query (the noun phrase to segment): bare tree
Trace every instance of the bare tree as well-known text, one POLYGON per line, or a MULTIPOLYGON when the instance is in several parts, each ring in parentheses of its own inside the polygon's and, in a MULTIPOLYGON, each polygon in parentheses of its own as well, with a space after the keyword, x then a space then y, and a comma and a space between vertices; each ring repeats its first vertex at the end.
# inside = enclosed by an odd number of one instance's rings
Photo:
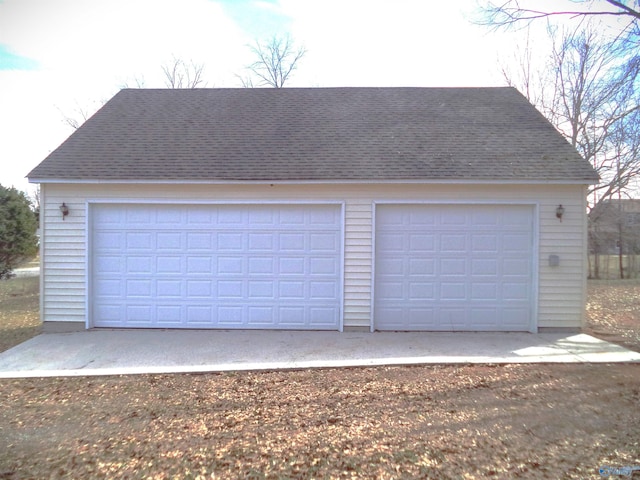
POLYGON ((144 76, 133 75, 135 76, 126 79, 121 83, 120 87, 121 89, 130 88, 135 88, 140 89, 146 87, 146 81, 144 76))
POLYGON ((191 60, 187 62, 174 56, 171 61, 165 64, 161 67, 165 77, 165 87, 175 89, 184 88, 191 89, 206 86, 202 78, 204 68, 204 64, 197 64, 191 60))
POLYGON ((39 225, 40 216, 41 196, 41 189, 38 183, 31 191, 28 195, 28 199, 29 199, 31 203, 32 209, 39 225))
MULTIPOLYGON (((508 82, 524 91, 528 97, 596 169, 604 181, 592 189, 590 198, 593 206, 601 200, 625 191, 633 180, 640 177, 640 160, 638 156, 638 127, 640 100, 640 1, 598 0, 574 0, 575 9, 559 10, 548 4, 544 7, 537 3, 520 0, 505 0, 501 3, 486 2, 479 23, 496 28, 505 27, 526 26, 537 20, 546 19, 552 43, 548 66, 536 77, 537 87, 531 88, 532 71, 522 69, 518 76, 509 71, 508 82), (620 18, 619 30, 615 32, 598 27, 597 19, 606 16, 620 18), (550 22, 559 17, 577 20, 574 32, 552 26, 550 22)), ((530 64, 530 57, 522 55, 521 65, 530 64)))
POLYGON ((63 123, 72 128, 77 129, 103 105, 104 105, 105 101, 94 101, 87 105, 81 105, 76 99, 74 109, 70 112, 64 112, 60 107, 56 107, 61 114, 63 123))
POLYGON ((559 31, 549 27, 553 41, 544 72, 533 71, 530 66, 531 60, 529 46, 525 50, 515 74, 510 70, 503 69, 507 82, 523 91, 529 99, 597 171, 603 181, 590 189, 591 207, 601 201, 626 190, 633 180, 640 177, 640 159, 638 155, 638 121, 640 117, 640 91, 636 87, 640 81, 640 64, 634 68, 620 68, 622 60, 615 46, 601 40, 595 29, 589 28, 576 32, 559 31))
POLYGON ((253 80, 250 75, 244 76, 242 76, 237 74, 235 75, 239 80, 243 88, 254 88, 254 85, 253 80))
MULTIPOLYGON (((531 68, 532 55, 529 45, 521 52, 518 67, 503 70, 507 82, 523 91, 529 99, 566 138, 584 158, 591 162, 602 181, 589 189, 589 230, 590 249, 595 256, 590 266, 590 276, 598 278, 600 274, 599 263, 603 232, 611 233, 604 227, 610 220, 611 209, 603 210, 597 207, 604 202, 630 196, 633 184, 640 176, 640 62, 636 56, 621 55, 620 45, 605 38, 592 26, 587 24, 581 29, 573 32, 548 26, 552 41, 544 68, 531 68)), ((616 233, 621 239, 627 235, 621 222, 616 233)), ((619 261, 622 266, 622 245, 619 252, 619 261)))
MULTIPOLYGON (((477 23, 488 26, 499 27, 509 26, 541 19, 547 19, 551 17, 568 17, 573 19, 586 17, 607 16, 627 18, 634 22, 640 21, 640 9, 638 1, 628 2, 631 6, 619 0, 574 0, 577 9, 567 10, 559 10, 551 8, 525 8, 520 0, 507 0, 497 5, 489 1, 482 9, 484 16, 477 23), (595 4, 598 9, 591 9, 595 4)), ((537 7, 542 3, 536 2, 537 7)))
MULTIPOLYGON (((288 35, 283 37, 273 36, 269 41, 262 43, 256 41, 255 45, 250 47, 251 51, 255 56, 256 60, 246 68, 258 79, 259 85, 280 88, 284 87, 285 83, 296 69, 298 65, 299 60, 305 55, 306 51, 304 47, 296 47, 292 39, 288 35)), ((250 77, 239 77, 244 87, 254 87, 253 79, 250 77)))

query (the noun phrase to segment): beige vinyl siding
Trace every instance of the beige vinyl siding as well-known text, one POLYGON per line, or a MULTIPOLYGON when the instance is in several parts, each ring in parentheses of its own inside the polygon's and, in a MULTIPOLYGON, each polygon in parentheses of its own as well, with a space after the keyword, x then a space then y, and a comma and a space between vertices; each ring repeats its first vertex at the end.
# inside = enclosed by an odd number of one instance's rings
POLYGON ((369 328, 371 316, 372 256, 372 201, 353 199, 346 203, 345 222, 345 244, 344 263, 345 267, 344 276, 344 307, 345 327, 369 328))
POLYGON ((540 230, 539 263, 540 280, 539 295, 539 328, 575 328, 583 325, 587 270, 586 259, 587 246, 586 233, 586 191, 583 186, 576 186, 543 201, 540 207, 540 230), (549 255, 559 255, 561 264, 556 267, 549 267, 549 255), (561 222, 556 218, 555 211, 560 203, 566 208, 561 222))
POLYGON ((43 305, 41 315, 45 321, 57 321, 86 322, 86 248, 85 203, 83 198, 71 198, 67 195, 59 196, 51 185, 46 185, 41 194, 44 198, 42 215, 44 222, 41 264, 43 275, 43 285, 42 289, 43 305), (69 208, 70 213, 63 221, 60 206, 64 202, 69 208))
POLYGON ((580 327, 582 323, 586 285, 586 238, 585 189, 583 185, 498 185, 406 184, 260 185, 204 185, 48 184, 43 188, 44 220, 43 235, 43 320, 48 322, 65 321, 85 322, 88 284, 87 253, 87 214, 90 203, 103 201, 150 202, 293 202, 345 202, 344 292, 344 327, 369 327, 371 323, 372 265, 373 212, 375 203, 388 201, 448 203, 508 203, 538 205, 537 259, 533 260, 540 279, 535 287, 537 300, 534 308, 538 327, 580 327), (560 255, 560 264, 557 268, 547 265, 550 254, 560 255), (555 217, 555 210, 559 203, 566 208, 562 223, 555 217), (69 206, 70 214, 63 222, 59 208, 63 201, 69 206))

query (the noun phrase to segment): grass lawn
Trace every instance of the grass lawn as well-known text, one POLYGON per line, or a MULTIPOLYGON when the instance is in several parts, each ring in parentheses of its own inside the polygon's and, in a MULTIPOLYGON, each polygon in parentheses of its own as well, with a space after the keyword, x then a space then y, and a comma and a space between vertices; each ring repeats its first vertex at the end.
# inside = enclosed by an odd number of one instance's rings
MULTIPOLYGON (((479 365, 317 369, 289 371, 0 380, 0 479, 49 478, 271 478, 444 478, 600 478, 599 467, 640 467, 640 364, 479 365)), ((640 282, 590 283, 587 331, 614 339, 640 351, 640 282)), ((37 279, 14 279, 0 283, 0 350, 38 332, 37 279)))

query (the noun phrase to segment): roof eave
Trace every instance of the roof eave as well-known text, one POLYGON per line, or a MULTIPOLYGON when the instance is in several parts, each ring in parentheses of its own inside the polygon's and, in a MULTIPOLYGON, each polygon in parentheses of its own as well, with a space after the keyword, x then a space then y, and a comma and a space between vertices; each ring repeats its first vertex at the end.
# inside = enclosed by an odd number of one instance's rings
POLYGON ((30 183, 39 184, 151 184, 165 185, 169 184, 186 185, 221 185, 228 184, 237 185, 242 184, 265 185, 286 185, 351 184, 476 184, 497 185, 518 184, 522 185, 531 184, 535 185, 540 184, 570 184, 593 185, 599 183, 599 179, 466 179, 373 179, 337 180, 333 179, 299 180, 187 180, 161 179, 75 179, 53 178, 28 178, 30 183))

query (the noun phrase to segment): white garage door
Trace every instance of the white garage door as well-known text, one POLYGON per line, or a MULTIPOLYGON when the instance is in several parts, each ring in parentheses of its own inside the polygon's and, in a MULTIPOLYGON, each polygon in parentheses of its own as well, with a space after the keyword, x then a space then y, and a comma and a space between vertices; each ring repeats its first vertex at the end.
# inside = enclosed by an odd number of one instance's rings
POLYGON ((110 205, 92 205, 92 325, 96 327, 264 329, 310 329, 335 330, 340 328, 341 282, 341 210, 339 205, 110 205))
POLYGON ((528 206, 492 205, 378 205, 376 209, 375 278, 374 326, 379 330, 486 331, 532 331, 533 277, 533 208, 528 206))

